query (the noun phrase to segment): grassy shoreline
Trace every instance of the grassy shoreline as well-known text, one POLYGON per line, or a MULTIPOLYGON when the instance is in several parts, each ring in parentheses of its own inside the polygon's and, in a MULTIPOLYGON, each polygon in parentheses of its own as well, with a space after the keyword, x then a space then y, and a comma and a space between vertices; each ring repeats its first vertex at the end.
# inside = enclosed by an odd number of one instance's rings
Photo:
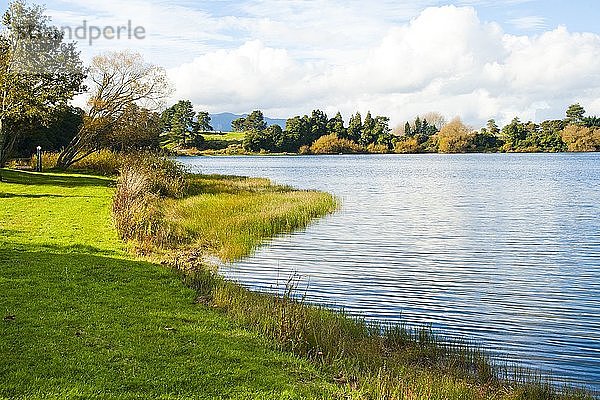
POLYGON ((188 196, 180 199, 161 199, 161 224, 190 236, 190 241, 167 244, 159 256, 175 256, 168 269, 133 257, 125 251, 109 218, 114 183, 111 179, 77 175, 41 174, 5 171, 8 183, 0 183, 0 201, 8 212, 1 216, 0 269, 0 303, 4 316, 0 354, 4 354, 0 367, 0 398, 81 397, 112 398, 158 397, 181 398, 400 398, 489 399, 592 398, 585 392, 558 393, 551 385, 533 381, 501 380, 484 353, 462 344, 447 345, 429 331, 372 325, 333 311, 307 305, 292 298, 293 284, 282 297, 255 293, 222 279, 189 253, 198 247, 229 260, 244 256, 266 238, 300 227, 335 208, 335 201, 326 195, 306 198, 306 193, 271 184, 266 180, 216 176, 192 176, 188 196), (300 212, 306 218, 294 218, 302 204, 319 205, 300 212), (218 240, 208 240, 211 230, 218 240))

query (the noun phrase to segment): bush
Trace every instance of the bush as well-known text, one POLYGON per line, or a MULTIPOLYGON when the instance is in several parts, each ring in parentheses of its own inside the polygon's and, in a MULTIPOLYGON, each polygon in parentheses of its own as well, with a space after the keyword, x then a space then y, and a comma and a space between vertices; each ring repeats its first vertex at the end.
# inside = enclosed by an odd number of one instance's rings
POLYGON ((299 148, 298 153, 302 155, 307 155, 311 154, 310 146, 304 145, 299 148))
POLYGON ((106 176, 114 176, 118 174, 123 161, 122 154, 106 149, 91 154, 83 159, 73 164, 70 168, 74 170, 79 170, 93 173, 106 176))
POLYGON ((160 196, 176 198, 183 198, 187 192, 188 186, 186 178, 187 174, 180 164, 170 158, 150 152, 141 152, 122 156, 122 162, 121 175, 131 169, 143 175, 148 181, 148 186, 147 190, 160 196))
POLYGON ((116 228, 121 239, 127 241, 134 239, 143 242, 154 235, 162 218, 162 214, 158 208, 157 195, 150 192, 151 185, 149 178, 143 172, 132 167, 127 167, 122 172, 119 178, 113 201, 112 210, 116 228))
POLYGON ((422 150, 416 137, 402 137, 395 145, 394 151, 401 154, 418 153, 422 150))
MULTIPOLYGON (((42 166, 43 170, 55 168, 59 155, 59 153, 53 152, 42 152, 42 166)), ((37 165, 37 154, 34 154, 30 160, 30 168, 35 169, 37 165)))
POLYGON ((379 154, 385 154, 389 152, 389 150, 387 146, 382 144, 378 144, 372 143, 368 145, 367 150, 368 153, 379 154))
POLYGON ((116 228, 121 239, 125 241, 135 240, 138 245, 154 246, 161 247, 185 236, 174 232, 168 224, 164 224, 163 202, 161 197, 182 198, 187 192, 188 186, 185 172, 178 163, 165 157, 150 153, 137 153, 121 157, 122 166, 113 201, 112 210, 116 228))
POLYGON ((346 139, 342 139, 338 138, 334 133, 329 135, 325 135, 321 137, 314 142, 310 148, 310 151, 315 154, 324 154, 357 153, 363 150, 358 144, 350 140, 346 139))

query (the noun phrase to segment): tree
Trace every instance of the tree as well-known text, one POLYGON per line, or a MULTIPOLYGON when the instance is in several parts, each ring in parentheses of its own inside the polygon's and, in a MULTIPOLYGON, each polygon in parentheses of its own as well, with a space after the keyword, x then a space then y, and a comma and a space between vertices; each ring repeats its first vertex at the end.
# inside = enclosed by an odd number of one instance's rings
POLYGON ((264 131, 267 127, 267 123, 265 122, 263 113, 259 110, 255 110, 248 115, 245 120, 244 125, 246 131, 264 131))
POLYGON ((488 131, 489 135, 497 137, 500 135, 500 130, 496 123, 497 122, 493 119, 489 119, 486 126, 487 133, 488 131))
POLYGON ((525 126, 517 116, 511 122, 502 129, 501 134, 502 138, 505 142, 504 149, 507 150, 515 150, 521 147, 523 141, 527 139, 528 132, 525 126))
POLYGON ((466 152, 470 150, 474 150, 474 145, 473 141, 475 137, 474 132, 464 124, 462 122, 459 118, 455 118, 455 119, 443 127, 437 135, 438 148, 439 152, 446 153, 459 153, 466 152))
POLYGON ((391 130, 389 127, 389 118, 382 116, 376 116, 374 123, 374 127, 372 133, 374 139, 374 143, 385 146, 388 150, 392 148, 392 137, 391 130))
POLYGON ((46 127, 40 120, 27 121, 16 125, 12 123, 9 127, 10 132, 17 137, 12 153, 15 157, 29 157, 34 153, 35 149, 39 144, 45 151, 58 151, 69 143, 71 139, 75 136, 82 122, 84 112, 80 108, 68 106, 55 111, 52 120, 46 127))
POLYGON ((159 114, 138 106, 135 104, 128 105, 119 119, 118 125, 108 132, 105 141, 105 146, 114 151, 131 151, 144 149, 149 150, 158 149, 160 142, 161 127, 159 114))
POLYGON ((245 119, 243 116, 232 121, 231 124, 232 130, 235 132, 243 132, 245 129, 245 119))
POLYGON ((317 109, 318 110, 313 110, 309 120, 310 127, 310 131, 308 141, 309 142, 305 144, 311 144, 319 138, 327 134, 328 118, 326 114, 322 111, 317 109))
POLYGON ((583 119, 584 125, 591 128, 594 127, 600 128, 600 117, 596 116, 589 116, 591 117, 586 117, 583 119))
POLYGON ((162 105, 162 101, 171 93, 171 87, 164 69, 145 62, 140 54, 127 51, 111 52, 93 58, 89 72, 90 88, 88 103, 88 108, 81 128, 76 136, 61 153, 57 162, 58 167, 65 168, 95 152, 103 148, 106 135, 118 126, 120 118, 132 103, 151 111, 157 111, 162 105))
POLYGON ((328 134, 333 134, 340 138, 347 138, 347 134, 346 129, 344 126, 344 122, 340 112, 338 112, 335 117, 329 120, 327 126, 327 130, 328 134))
POLYGON ((192 103, 188 100, 181 100, 174 105, 163 111, 161 117, 163 145, 167 147, 178 146, 186 147, 196 133, 197 127, 194 119, 196 114, 194 112, 192 103))
POLYGON ((49 24, 49 18, 43 14, 43 8, 35 5, 29 6, 22 0, 10 2, 2 20, 3 29, 0 33, 0 167, 4 166, 12 149, 18 138, 19 130, 10 128, 35 121, 47 127, 61 110, 66 109, 68 101, 81 90, 85 72, 74 43, 63 43, 64 35, 59 29, 49 24))
POLYGON ((404 135, 409 137, 412 136, 413 136, 413 134, 411 126, 409 122, 406 122, 405 126, 404 127, 404 135))
POLYGON ((198 132, 202 132, 213 131, 213 127, 210 125, 211 119, 209 112, 201 111, 196 114, 196 129, 198 132))
POLYGON ((294 152, 304 145, 310 145, 309 141, 310 131, 310 122, 307 116, 302 117, 296 116, 286 121, 286 125, 284 133, 285 137, 285 140, 281 147, 282 151, 294 152))
POLYGON ((358 112, 350 118, 348 127, 347 132, 347 138, 357 143, 358 143, 362 135, 362 130, 363 128, 362 123, 362 119, 361 114, 358 112))
POLYGON ((372 143, 374 143, 375 139, 374 132, 375 125, 375 121, 372 117, 369 110, 366 115, 363 123, 362 132, 359 142, 359 144, 365 147, 372 143))
POLYGON ((427 113, 422 115, 422 120, 427 121, 430 127, 435 127, 437 133, 441 128, 447 124, 447 122, 444 116, 437 112, 429 112, 427 113))
POLYGON ((568 125, 562 132, 562 138, 568 147, 568 151, 575 152, 591 152, 600 150, 600 129, 595 129, 577 125, 568 125))
POLYGON ((566 124, 583 124, 584 120, 585 110, 578 102, 569 106, 566 112, 566 118, 565 120, 566 124))

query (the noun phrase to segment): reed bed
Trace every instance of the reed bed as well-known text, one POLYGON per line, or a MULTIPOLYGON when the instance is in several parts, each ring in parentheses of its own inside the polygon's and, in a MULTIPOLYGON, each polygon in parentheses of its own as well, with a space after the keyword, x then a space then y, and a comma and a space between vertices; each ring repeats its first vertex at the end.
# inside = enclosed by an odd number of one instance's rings
POLYGON ((248 255, 266 239, 277 235, 306 227, 314 218, 322 216, 334 210, 337 205, 333 197, 324 193, 312 191, 295 191, 272 185, 267 181, 242 178, 235 180, 211 177, 215 187, 224 188, 222 192, 196 195, 180 200, 166 200, 164 226, 171 231, 186 232, 186 241, 188 246, 204 249, 226 261, 234 260, 248 255))
POLYGON ((281 349, 311 360, 330 376, 340 389, 340 398, 357 399, 594 399, 591 393, 566 387, 561 389, 541 376, 530 371, 511 368, 509 374, 506 366, 496 366, 485 352, 474 344, 443 338, 434 334, 428 327, 410 328, 403 325, 387 325, 349 316, 342 311, 335 311, 306 303, 295 289, 294 278, 277 295, 250 291, 208 270, 200 269, 183 275, 184 282, 198 292, 197 302, 221 310, 240 325, 259 332, 278 343, 281 349))

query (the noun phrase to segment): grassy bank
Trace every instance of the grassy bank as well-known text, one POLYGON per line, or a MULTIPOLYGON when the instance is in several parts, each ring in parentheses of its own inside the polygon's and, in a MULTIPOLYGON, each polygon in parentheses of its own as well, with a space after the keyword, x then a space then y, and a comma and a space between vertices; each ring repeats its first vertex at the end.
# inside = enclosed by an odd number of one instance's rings
POLYGON ((225 260, 234 260, 250 254, 259 244, 267 238, 307 226, 310 221, 336 209, 336 200, 328 194, 314 191, 297 191, 285 186, 273 185, 268 179, 219 176, 212 176, 196 176, 191 178, 190 189, 191 195, 181 200, 169 199, 165 205, 165 223, 171 231, 185 232, 188 248, 196 249, 203 248, 225 260))
POLYGON ((288 353, 282 353, 262 335, 246 329, 214 308, 196 302, 197 292, 182 284, 180 275, 166 267, 133 259, 125 250, 112 224, 110 210, 115 181, 91 176, 30 173, 3 171, 4 181, 0 186, 0 399, 85 398, 127 399, 140 398, 313 398, 328 397, 337 390, 315 366, 288 353))

